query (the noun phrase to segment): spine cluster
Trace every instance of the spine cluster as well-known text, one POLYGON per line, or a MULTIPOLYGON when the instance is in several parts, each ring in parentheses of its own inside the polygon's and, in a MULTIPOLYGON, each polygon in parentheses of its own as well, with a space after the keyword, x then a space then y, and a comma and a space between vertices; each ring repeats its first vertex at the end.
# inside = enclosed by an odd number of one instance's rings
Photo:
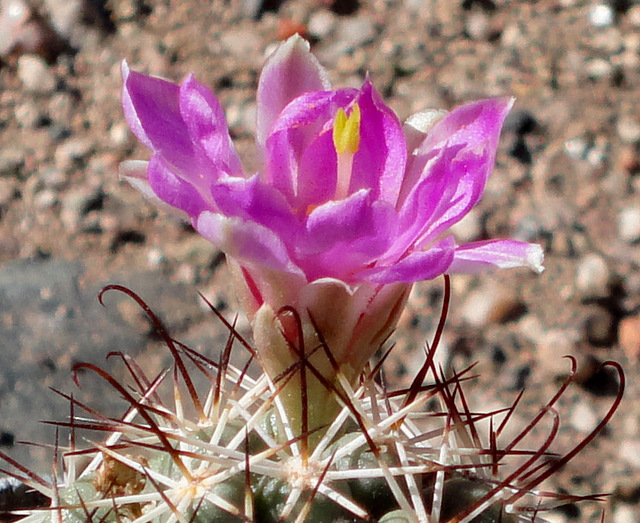
POLYGON ((126 385, 93 364, 78 364, 75 370, 91 371, 109 383, 130 405, 121 419, 107 418, 65 393, 72 409, 68 421, 56 423, 71 430, 69 447, 56 446, 56 454, 64 464, 61 475, 51 480, 40 477, 0 453, 17 470, 12 475, 40 493, 44 507, 12 510, 13 516, 25 522, 252 522, 259 523, 296 522, 320 523, 374 521, 385 523, 503 522, 544 522, 544 511, 579 498, 536 493, 536 487, 563 466, 595 436, 618 408, 625 379, 617 363, 606 363, 620 373, 620 392, 608 414, 589 437, 566 455, 548 461, 548 449, 558 431, 558 416, 553 407, 571 382, 571 377, 540 412, 508 445, 498 448, 496 442, 507 425, 516 406, 501 412, 478 413, 470 411, 464 393, 465 381, 471 378, 472 367, 446 375, 433 363, 447 308, 423 365, 408 389, 389 391, 380 376, 381 365, 367 367, 354 387, 338 373, 337 384, 326 383, 342 408, 332 424, 301 434, 294 433, 279 395, 295 374, 314 375, 314 368, 303 359, 274 381, 264 374, 255 380, 246 373, 255 355, 249 343, 212 307, 229 330, 228 342, 215 362, 172 339, 150 308, 130 290, 112 285, 142 305, 173 355, 174 367, 150 377, 131 358, 120 352, 108 356, 120 359, 131 377, 126 385), (520 442, 544 420, 551 420, 548 438, 539 449, 523 449, 520 442), (77 444, 79 432, 87 430, 104 432, 104 442, 82 447, 77 444), (245 350, 248 356, 244 369, 229 365, 231 350, 245 350), (206 378, 207 388, 199 391, 195 383, 197 374, 206 378), (489 434, 481 434, 481 421, 502 419, 490 424, 489 434))

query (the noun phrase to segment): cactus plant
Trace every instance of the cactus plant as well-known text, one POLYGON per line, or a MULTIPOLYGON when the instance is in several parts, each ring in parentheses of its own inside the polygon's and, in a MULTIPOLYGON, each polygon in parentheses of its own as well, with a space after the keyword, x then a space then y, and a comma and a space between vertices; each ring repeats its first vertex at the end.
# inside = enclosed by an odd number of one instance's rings
POLYGON ((594 432, 566 455, 547 460, 559 424, 554 406, 572 379, 504 449, 496 443, 515 407, 498 412, 472 413, 462 390, 472 368, 445 373, 434 364, 450 300, 449 274, 526 266, 542 272, 543 251, 539 245, 513 240, 484 240, 461 245, 447 231, 479 201, 493 165, 501 126, 514 101, 508 98, 471 102, 450 112, 419 112, 402 125, 367 77, 359 89, 331 89, 328 74, 297 34, 278 46, 266 63, 258 84, 256 148, 263 162, 256 176, 246 174, 237 155, 218 99, 191 75, 180 85, 134 72, 123 62, 123 108, 131 130, 153 152, 149 162, 124 162, 120 174, 153 202, 178 212, 227 256, 235 288, 253 329, 253 346, 209 304, 229 331, 229 339, 217 362, 174 340, 144 301, 131 290, 113 284, 104 290, 124 291, 146 311, 173 357, 173 367, 151 378, 125 353, 109 354, 121 359, 131 378, 127 386, 94 364, 78 364, 74 369, 94 372, 130 405, 121 419, 108 418, 63 392, 72 407, 68 421, 56 423, 72 430, 69 448, 55 447, 65 464, 62 474, 48 481, 0 454, 19 471, 13 476, 51 500, 48 507, 12 512, 28 523, 66 521, 321 523, 376 521, 386 523, 501 522, 542 521, 543 510, 575 498, 544 495, 534 489, 595 437, 619 405, 625 381, 618 363, 608 362, 620 375, 620 391, 610 410, 594 432), (445 287, 442 316, 424 363, 407 389, 389 391, 381 374, 381 362, 372 367, 370 361, 394 329, 414 282, 444 275, 445 287), (547 416, 552 420, 549 436, 539 449, 521 449, 522 439, 547 416), (77 430, 104 431, 106 440, 81 449, 75 444, 77 430), (249 353, 247 365, 239 369, 230 364, 231 350, 239 344, 249 353), (246 369, 255 358, 264 373, 253 379, 246 369), (483 440, 478 424, 489 419, 489 432, 483 440), (196 386, 196 373, 208 382, 205 391, 196 386), (505 417, 494 430, 493 420, 505 417))
POLYGON ((255 379, 229 363, 231 351, 238 345, 247 350, 249 363, 254 359, 253 349, 227 321, 211 306, 229 330, 228 343, 215 362, 172 339, 151 309, 133 292, 120 286, 108 286, 126 293, 145 309, 174 358, 174 368, 149 378, 132 358, 117 352, 108 356, 121 358, 131 377, 127 387, 93 364, 78 364, 75 370, 93 371, 129 403, 129 409, 120 419, 107 418, 63 392, 73 408, 70 420, 56 424, 72 429, 71 447, 58 449, 66 466, 58 479, 46 480, 22 467, 13 475, 51 500, 47 508, 16 511, 24 523, 104 521, 161 522, 356 522, 360 521, 441 523, 446 522, 506 523, 543 521, 544 510, 579 498, 536 493, 534 488, 575 455, 603 427, 618 406, 625 382, 619 365, 607 363, 620 372, 620 392, 607 415, 590 436, 578 444, 572 452, 551 462, 545 460, 559 422, 552 409, 571 379, 507 447, 499 449, 494 444, 505 423, 489 433, 490 446, 483 446, 477 425, 480 420, 506 414, 502 412, 470 413, 463 390, 471 368, 445 376, 433 363, 446 313, 446 306, 427 359, 409 388, 389 392, 379 376, 381 366, 367 367, 354 387, 338 372, 340 389, 324 379, 342 408, 332 424, 319 430, 323 433, 314 447, 309 444, 309 433, 293 434, 279 396, 293 375, 318 372, 304 360, 273 381, 265 374, 255 379), (553 420, 552 429, 543 447, 529 452, 518 447, 521 439, 548 414, 553 420), (78 448, 76 432, 87 429, 105 432, 104 442, 78 448), (209 384, 206 390, 195 390, 194 373, 203 374, 209 384), (524 462, 511 467, 511 472, 501 472, 511 457, 524 457, 524 462), (89 418, 75 414, 79 409, 89 413, 89 418), (163 398, 172 391, 172 405, 163 398))

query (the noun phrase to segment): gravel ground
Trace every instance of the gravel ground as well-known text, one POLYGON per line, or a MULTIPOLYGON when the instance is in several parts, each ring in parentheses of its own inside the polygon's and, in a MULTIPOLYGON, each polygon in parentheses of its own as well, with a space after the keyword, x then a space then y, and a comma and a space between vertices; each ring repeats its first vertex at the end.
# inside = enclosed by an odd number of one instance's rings
MULTIPOLYGON (((453 277, 453 304, 439 355, 458 368, 478 360, 478 380, 467 389, 473 409, 508 406, 522 388, 527 389, 518 415, 523 425, 554 393, 571 365, 561 356, 571 354, 579 364, 578 376, 558 404, 562 425, 552 451, 565 452, 594 428, 613 401, 618 382, 598 364, 611 358, 623 364, 627 378, 626 398, 607 429, 543 488, 580 494, 614 493, 604 504, 581 503, 549 514, 550 521, 599 521, 604 508, 606 521, 625 523, 640 520, 640 392, 636 378, 640 353, 640 2, 592 0, 377 0, 357 2, 353 0, 209 0, 114 0, 107 2, 84 0, 0 0, 0 358, 0 449, 39 471, 49 471, 48 449, 13 444, 21 440, 52 441, 52 430, 37 421, 64 417, 67 406, 48 387, 69 391, 109 412, 120 408, 93 378, 82 378, 83 389, 74 389, 68 370, 79 360, 103 364, 106 352, 125 349, 153 369, 166 358, 140 312, 127 301, 108 296, 103 310, 95 298, 103 284, 116 282, 130 286, 163 316, 175 336, 213 355, 225 334, 197 300, 198 289, 232 316, 235 310, 221 256, 189 228, 148 205, 137 192, 117 181, 120 161, 149 156, 128 132, 119 104, 121 59, 127 59, 133 69, 178 81, 190 72, 215 90, 226 109, 231 131, 247 168, 256 163, 252 155, 257 77, 266 53, 278 41, 297 31, 305 33, 335 86, 359 86, 366 72, 401 119, 425 108, 448 108, 483 96, 514 95, 518 101, 506 125, 496 167, 481 203, 455 230, 461 240, 506 236, 543 243, 547 269, 540 277, 521 270, 476 277, 453 277)), ((395 385, 408 382, 437 321, 442 282, 417 285, 400 326, 394 356, 387 366, 387 376, 395 385)))

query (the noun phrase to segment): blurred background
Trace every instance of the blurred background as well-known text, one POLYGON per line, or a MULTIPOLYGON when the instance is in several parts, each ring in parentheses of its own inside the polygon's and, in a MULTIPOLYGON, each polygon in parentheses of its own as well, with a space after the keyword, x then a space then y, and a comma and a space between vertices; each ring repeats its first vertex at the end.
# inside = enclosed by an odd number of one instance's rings
MULTIPOLYGON (((476 361, 477 380, 466 388, 472 409, 487 410, 509 406, 523 388, 526 392, 512 423, 516 434, 553 395, 571 367, 563 355, 571 355, 578 361, 579 373, 557 406, 562 424, 552 450, 563 454, 588 435, 611 405, 620 384, 600 363, 610 359, 624 363, 628 392, 610 426, 543 488, 575 494, 614 493, 605 504, 572 504, 549 515, 550 521, 598 521, 606 508, 605 522, 636 522, 640 516, 640 391, 636 380, 640 347, 640 2, 620 0, 208 0, 0 0, 0 450, 45 474, 51 470, 49 448, 20 445, 20 440, 52 444, 54 431, 39 420, 65 419, 69 403, 49 390, 51 386, 114 415, 124 407, 95 375, 79 376, 82 389, 74 386, 69 369, 79 360, 101 364, 120 377, 122 367, 104 360, 110 350, 131 353, 151 375, 171 360, 138 306, 114 292, 105 296, 106 309, 99 306, 96 293, 107 283, 122 283, 138 293, 163 318, 173 336, 213 357, 224 345, 226 332, 199 299, 200 290, 232 320, 237 309, 228 286, 223 257, 186 225, 150 206, 136 191, 118 181, 118 163, 128 159, 146 159, 149 153, 129 134, 120 106, 120 62, 126 58, 132 69, 178 81, 191 72, 214 90, 225 108, 230 128, 247 170, 258 169, 253 150, 256 85, 264 58, 277 42, 299 31, 308 39, 335 86, 359 86, 366 74, 403 121, 415 111, 453 106, 482 97, 516 96, 516 104, 505 126, 495 170, 480 204, 454 230, 461 241, 508 236, 544 245, 547 269, 540 277, 523 269, 478 276, 453 277, 453 301, 438 362, 460 369, 476 361)), ((417 284, 396 336, 396 347, 385 367, 387 382, 397 387, 409 384, 438 320, 443 281, 417 284)))

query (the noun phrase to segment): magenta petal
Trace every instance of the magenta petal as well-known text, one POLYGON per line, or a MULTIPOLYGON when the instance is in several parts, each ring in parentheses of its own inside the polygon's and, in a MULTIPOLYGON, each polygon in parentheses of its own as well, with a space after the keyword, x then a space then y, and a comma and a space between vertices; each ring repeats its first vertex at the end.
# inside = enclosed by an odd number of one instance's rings
POLYGON ((470 148, 489 148, 495 151, 499 138, 503 123, 514 102, 514 98, 492 98, 468 103, 458 107, 453 110, 436 123, 428 133, 425 139, 418 149, 418 155, 443 145, 446 142, 450 144, 464 143, 470 148))
POLYGON ((194 75, 189 75, 185 81, 181 84, 179 92, 179 106, 180 112, 192 142, 199 145, 211 161, 216 170, 228 174, 242 174, 242 167, 229 133, 223 108, 210 90, 195 80, 194 75))
POLYGON ((403 130, 406 139, 408 152, 412 153, 421 145, 430 129, 441 119, 447 114, 447 111, 434 109, 417 112, 411 115, 403 124, 403 130))
POLYGON ((418 159, 414 156, 402 191, 407 190, 407 180, 414 179, 415 183, 403 197, 402 223, 413 222, 412 231, 419 221, 421 230, 415 240, 415 247, 430 243, 441 234, 464 217, 480 198, 494 164, 497 144, 502 123, 511 105, 511 100, 495 99, 465 105, 455 110, 435 124, 419 148, 418 159), (416 171, 420 165, 422 170, 419 175, 416 171), (434 153, 438 154, 437 158, 433 158, 434 153), (447 141, 440 141, 448 136, 447 141))
POLYGON ((464 148, 456 152, 455 148, 462 145, 447 147, 445 153, 450 160, 445 169, 447 178, 441 191, 431 195, 432 201, 430 207, 433 212, 429 219, 429 224, 421 233, 421 237, 417 241, 418 246, 430 242, 450 227, 462 219, 479 200, 482 195, 488 176, 493 166, 494 155, 490 152, 482 156, 477 156, 464 148))
POLYGON ((274 232, 258 224, 233 217, 229 217, 216 213, 205 211, 198 216, 194 224, 196 230, 229 256, 236 259, 241 264, 251 264, 264 269, 296 274, 302 274, 301 270, 292 262, 284 244, 274 232))
POLYGON ((512 240, 491 240, 487 241, 469 243, 457 248, 454 254, 453 261, 447 273, 475 273, 494 268, 503 268, 528 267, 539 273, 544 271, 543 265, 544 254, 541 245, 512 240))
POLYGON ((309 43, 296 34, 278 47, 265 63, 259 81, 257 95, 257 146, 262 149, 270 132, 271 126, 283 109, 293 100, 304 93, 316 91, 326 91, 330 89, 330 84, 327 73, 310 51, 309 43))
POLYGON ((356 275, 363 266, 371 266, 386 251, 397 233, 397 218, 394 208, 386 202, 370 200, 370 191, 361 190, 344 200, 328 202, 313 210, 306 223, 306 233, 297 244, 296 256, 311 281, 318 278, 331 277, 351 283, 356 282, 356 275))
MULTIPOLYGON (((165 113, 167 115, 160 117, 164 120, 172 120, 175 127, 183 126, 178 110, 177 103, 178 86, 170 82, 131 71, 126 61, 123 61, 121 67, 123 82, 122 102, 125 116, 131 130, 142 143, 150 149, 154 149, 154 139, 147 135, 146 124, 150 123, 146 117, 149 112, 165 113)), ((153 137, 155 129, 151 127, 150 132, 153 137)))
POLYGON ((179 87, 173 83, 129 70, 127 64, 123 61, 122 70, 124 81, 124 86, 122 98, 125 115, 130 127, 143 144, 154 152, 162 154, 169 163, 184 172, 197 172, 203 168, 203 156, 195 151, 186 126, 180 114, 178 101, 179 93, 179 87))
POLYGON ((401 123, 391 109, 386 106, 367 76, 356 100, 361 112, 360 139, 360 146, 354 157, 353 171, 351 180, 350 193, 363 188, 374 188, 374 197, 395 205, 404 175, 407 150, 401 123))
POLYGON ((119 167, 119 174, 121 179, 127 181, 132 187, 136 189, 153 204, 167 212, 183 219, 188 220, 189 216, 184 212, 168 204, 158 197, 151 187, 149 182, 147 173, 150 162, 133 160, 121 163, 119 167))
POLYGON ((159 198, 167 204, 184 212, 192 218, 196 216, 204 210, 210 207, 198 190, 175 173, 161 155, 154 154, 149 162, 147 174, 149 185, 158 198, 159 198))
POLYGON ((455 173, 451 172, 457 152, 462 146, 446 147, 438 151, 436 157, 431 159, 428 165, 428 175, 421 179, 409 195, 399 213, 400 219, 399 234, 392 248, 386 255, 384 259, 397 259, 410 249, 416 247, 432 225, 434 215, 440 215, 448 209, 447 205, 454 196, 458 184, 451 182, 455 180, 455 173))
POLYGON ((427 133, 425 138, 412 156, 403 183, 400 196, 401 204, 420 179, 427 175, 425 168, 429 159, 434 153, 445 145, 452 146, 464 145, 468 154, 486 158, 486 168, 475 176, 483 177, 485 181, 492 169, 501 129, 504 120, 513 104, 513 99, 503 98, 498 98, 472 102, 456 108, 438 121, 427 133))
POLYGON ((119 175, 120 179, 128 182, 133 187, 143 194, 144 198, 153 199, 156 204, 161 202, 154 193, 149 184, 147 174, 149 161, 131 160, 123 162, 119 165, 119 175))
POLYGON ((299 167, 297 183, 297 192, 294 204, 303 211, 311 206, 319 205, 333 198, 335 193, 337 168, 337 158, 331 130, 328 126, 326 130, 318 133, 316 139, 311 142, 299 159, 299 167))
POLYGON ((216 206, 219 212, 230 217, 235 216, 267 227, 282 237, 293 241, 299 228, 299 223, 286 200, 281 193, 270 186, 265 184, 259 179, 258 174, 248 179, 235 177, 226 177, 212 187, 211 192, 216 206))
POLYGON ((298 244, 297 254, 306 256, 328 250, 337 244, 344 244, 343 251, 351 251, 356 250, 355 242, 364 239, 365 243, 359 246, 371 255, 377 252, 379 254, 384 247, 375 244, 375 237, 380 236, 386 248, 391 235, 389 226, 394 222, 393 209, 382 202, 372 202, 370 191, 363 189, 343 200, 335 201, 330 201, 313 210, 306 221, 306 233, 303 241, 298 244))
POLYGON ((308 206, 326 201, 335 191, 335 152, 331 133, 334 117, 338 107, 346 107, 353 99, 358 91, 351 89, 345 89, 332 92, 315 92, 302 95, 290 103, 282 112, 274 123, 266 143, 266 158, 265 163, 267 170, 264 175, 265 181, 280 190, 294 206, 302 209, 308 206))
POLYGON ((448 237, 424 251, 415 251, 399 261, 388 266, 378 267, 362 271, 358 277, 376 283, 388 284, 397 282, 410 283, 432 279, 447 272, 454 258, 455 241, 452 237, 448 237))

